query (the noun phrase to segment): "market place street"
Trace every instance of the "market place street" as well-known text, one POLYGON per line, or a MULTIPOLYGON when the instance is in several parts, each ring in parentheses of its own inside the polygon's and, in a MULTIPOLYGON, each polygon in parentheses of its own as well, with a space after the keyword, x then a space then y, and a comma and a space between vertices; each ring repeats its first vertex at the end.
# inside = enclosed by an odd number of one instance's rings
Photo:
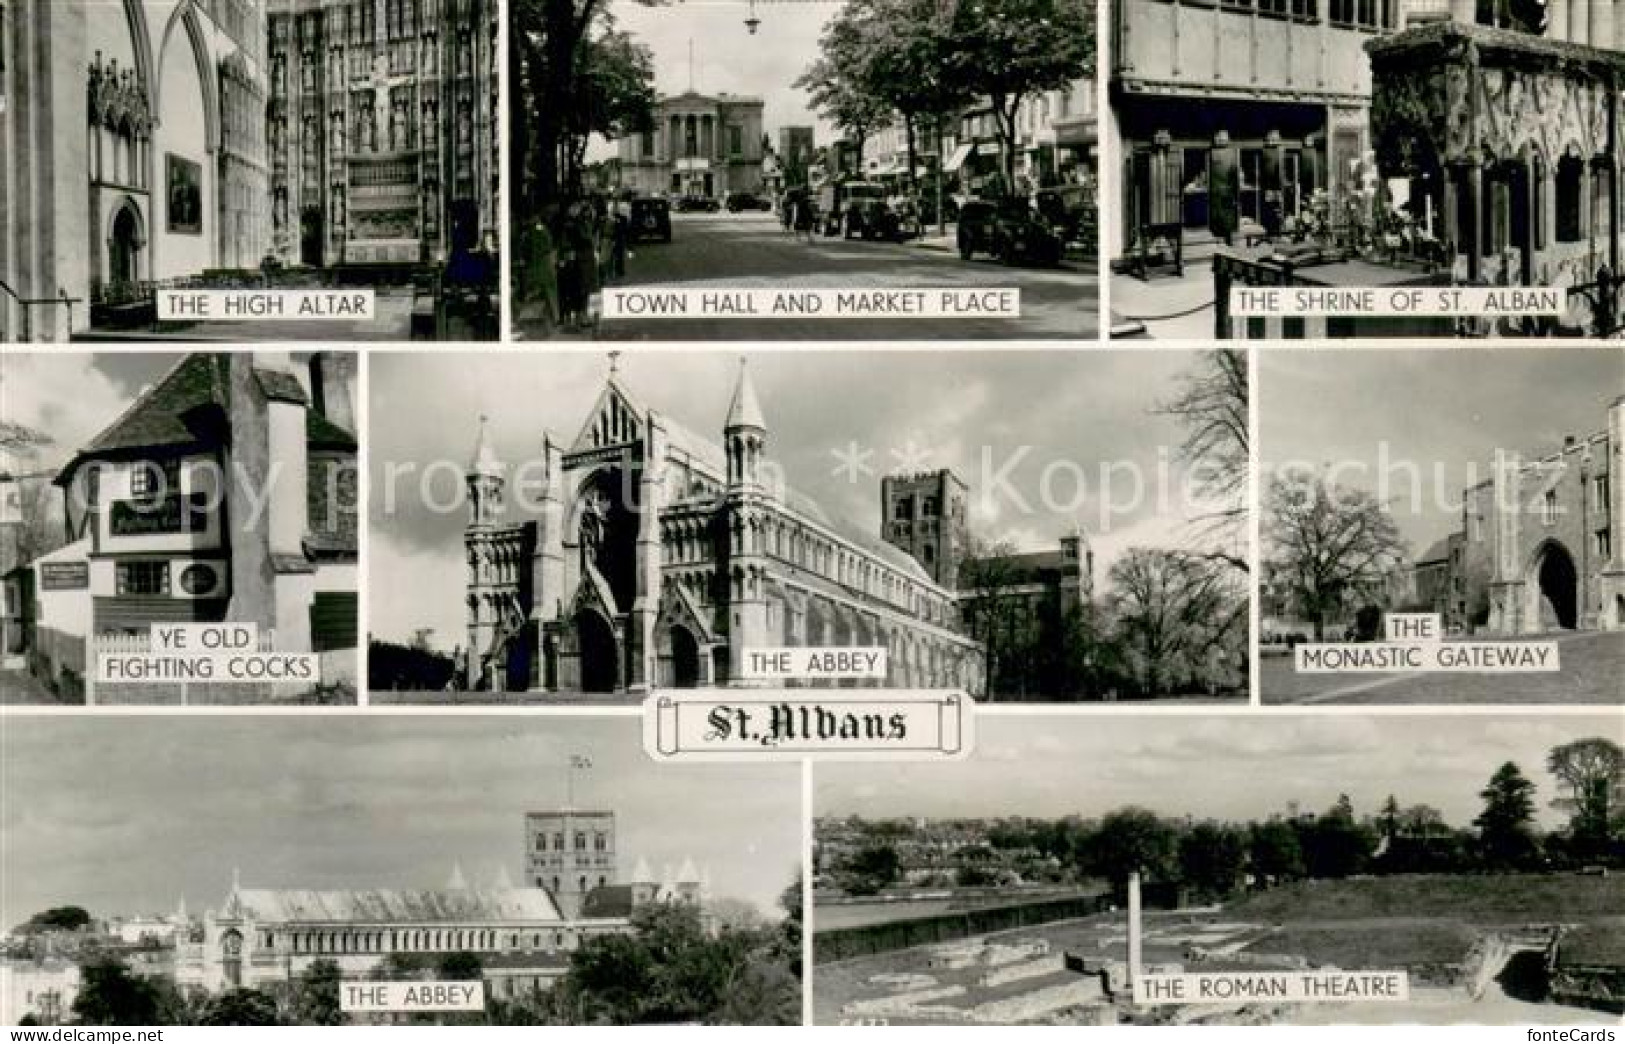
POLYGON ((823 288, 884 289, 910 287, 981 288, 1020 288, 1021 319, 805 319, 783 320, 696 319, 605 320, 596 336, 611 340, 783 339, 1094 338, 1098 322, 1098 281, 1095 264, 1068 261, 1060 268, 1009 267, 980 255, 970 263, 961 260, 948 241, 894 243, 818 236, 812 243, 784 232, 776 214, 758 212, 739 214, 672 214, 673 242, 635 243, 623 286, 823 288))
POLYGON ((1549 673, 1374 673, 1296 674, 1290 655, 1267 656, 1260 662, 1260 694, 1264 704, 1538 704, 1551 703, 1586 704, 1621 704, 1625 698, 1619 679, 1625 676, 1625 632, 1573 632, 1533 637, 1557 642, 1561 671, 1549 673))

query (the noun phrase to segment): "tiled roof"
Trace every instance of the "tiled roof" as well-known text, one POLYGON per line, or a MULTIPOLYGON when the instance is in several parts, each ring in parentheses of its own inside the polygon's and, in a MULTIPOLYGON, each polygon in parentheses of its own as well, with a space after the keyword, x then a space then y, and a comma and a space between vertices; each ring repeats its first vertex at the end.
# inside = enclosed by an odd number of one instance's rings
POLYGON ((628 885, 611 885, 594 888, 583 899, 582 916, 586 918, 622 918, 629 917, 633 910, 632 887, 628 885))
POLYGON ((186 422, 200 407, 217 406, 223 411, 229 409, 229 359, 223 354, 195 353, 188 355, 155 384, 135 400, 125 412, 81 450, 80 457, 127 449, 187 445, 199 441, 199 435, 186 422))
POLYGON ((1418 565, 1448 560, 1449 556, 1450 537, 1445 537, 1436 541, 1427 548, 1425 552, 1415 560, 1418 565))

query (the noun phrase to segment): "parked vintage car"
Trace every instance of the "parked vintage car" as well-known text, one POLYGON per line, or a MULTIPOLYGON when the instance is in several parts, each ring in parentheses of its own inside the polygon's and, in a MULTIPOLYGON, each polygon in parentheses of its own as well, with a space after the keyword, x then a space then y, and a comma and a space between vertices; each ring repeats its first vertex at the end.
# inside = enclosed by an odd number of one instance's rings
POLYGON ((734 192, 727 195, 724 205, 725 209, 732 214, 744 211, 769 211, 773 208, 771 201, 754 193, 744 192, 734 192))
POLYGON ((877 214, 865 214, 863 204, 874 201, 885 207, 886 189, 879 184, 857 180, 825 182, 818 190, 817 208, 822 224, 822 233, 827 236, 841 235, 848 238, 855 234, 874 239, 873 233, 865 234, 865 229, 872 222, 881 221, 877 214))
POLYGON ((1097 205, 1092 188, 1082 185, 1069 185, 1039 190, 1035 195, 1034 206, 1062 239, 1064 245, 1073 245, 1091 251, 1096 243, 1098 223, 1097 205))
POLYGON ((967 202, 961 206, 956 236, 958 249, 962 259, 970 261, 977 252, 992 255, 1008 265, 1023 264, 1057 265, 1063 257, 1064 244, 1053 228, 1024 197, 1007 197, 997 201, 975 200, 967 202))
POLYGON ((670 243, 672 239, 670 205, 666 199, 658 197, 639 197, 631 200, 628 236, 631 241, 653 240, 670 243))
POLYGON ((848 182, 842 188, 844 218, 842 233, 844 238, 859 237, 865 239, 894 238, 896 231, 895 215, 889 207, 885 188, 878 184, 867 182, 848 182))
POLYGON ((721 209, 721 205, 716 199, 701 195, 686 195, 678 199, 674 209, 678 212, 682 213, 695 212, 717 212, 721 209))

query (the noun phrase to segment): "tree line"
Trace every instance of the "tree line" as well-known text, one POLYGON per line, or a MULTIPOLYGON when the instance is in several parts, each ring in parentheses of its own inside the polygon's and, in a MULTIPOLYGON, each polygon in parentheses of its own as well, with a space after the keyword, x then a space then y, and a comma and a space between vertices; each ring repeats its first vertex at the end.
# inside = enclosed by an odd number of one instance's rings
POLYGON ((808 93, 816 110, 843 131, 859 157, 869 136, 899 122, 905 131, 909 183, 913 187, 921 132, 929 132, 940 141, 947 120, 973 104, 985 104, 993 118, 1005 186, 1014 187, 1019 110, 1025 101, 1048 90, 1058 90, 1094 72, 1096 56, 1094 7, 1074 0, 849 0, 826 26, 820 41, 820 55, 794 84, 808 93))
MULTIPOLYGON (((1164 816, 1137 805, 1116 809, 1096 820, 1073 816, 1050 820, 1020 817, 996 820, 983 830, 985 845, 995 852, 1029 850, 1059 866, 1057 881, 1103 880, 1120 894, 1131 872, 1187 901, 1214 901, 1305 879, 1337 879, 1366 874, 1442 874, 1552 871, 1625 866, 1625 749, 1610 739, 1592 736, 1551 748, 1544 766, 1558 785, 1549 805, 1567 816, 1562 828, 1544 832, 1536 822, 1537 788, 1518 765, 1508 761, 1495 770, 1478 795, 1483 808, 1469 825, 1454 826, 1432 805, 1405 803, 1392 794, 1377 808, 1360 814, 1346 793, 1321 813, 1290 810, 1264 819, 1241 822, 1164 816)), ((906 869, 899 851, 913 831, 900 825, 865 824, 865 842, 831 868, 834 880, 851 894, 872 894, 901 881, 906 869)), ((971 877, 954 882, 967 887, 988 884, 972 859, 964 863, 971 877)))

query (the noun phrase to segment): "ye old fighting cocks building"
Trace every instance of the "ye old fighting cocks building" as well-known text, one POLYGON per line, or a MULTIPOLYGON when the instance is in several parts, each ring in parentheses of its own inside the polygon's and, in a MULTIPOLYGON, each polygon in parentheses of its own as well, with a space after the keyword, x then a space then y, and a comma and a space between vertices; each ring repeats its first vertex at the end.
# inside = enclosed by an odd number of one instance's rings
POLYGON ((186 355, 68 461, 54 480, 63 496, 67 543, 8 575, 29 611, 23 653, 36 674, 59 691, 74 691, 85 679, 99 636, 145 636, 154 624, 186 622, 249 622, 274 635, 274 651, 321 653, 323 682, 354 678, 357 641, 355 354, 319 353, 308 360, 302 381, 288 352, 186 355))

